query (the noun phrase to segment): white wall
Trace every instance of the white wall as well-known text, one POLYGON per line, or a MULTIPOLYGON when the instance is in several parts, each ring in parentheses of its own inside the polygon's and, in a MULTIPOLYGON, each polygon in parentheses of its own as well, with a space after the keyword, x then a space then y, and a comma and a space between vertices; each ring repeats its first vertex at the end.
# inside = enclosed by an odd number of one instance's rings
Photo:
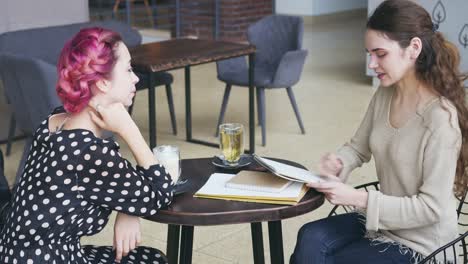
POLYGON ((329 14, 357 9, 363 9, 367 8, 367 0, 276 0, 276 12, 280 14, 287 14, 308 16, 321 15, 329 14))
POLYGON ((340 12, 352 10, 357 9, 367 9, 368 0, 313 0, 312 3, 313 15, 322 15, 340 12))
POLYGON ((299 15, 308 16, 313 14, 313 11, 312 7, 313 5, 312 1, 314 0, 276 0, 276 13, 281 14, 299 15))
POLYGON ((0 7, 0 33, 8 31, 13 31, 23 29, 50 26, 75 23, 84 22, 89 20, 89 13, 88 0, 1 0, 0 7))
POLYGON ((8 25, 8 19, 7 15, 9 12, 8 3, 9 2, 5 1, 1 3, 0 4, 1 7, 0 12, 0 33, 7 31, 8 25))

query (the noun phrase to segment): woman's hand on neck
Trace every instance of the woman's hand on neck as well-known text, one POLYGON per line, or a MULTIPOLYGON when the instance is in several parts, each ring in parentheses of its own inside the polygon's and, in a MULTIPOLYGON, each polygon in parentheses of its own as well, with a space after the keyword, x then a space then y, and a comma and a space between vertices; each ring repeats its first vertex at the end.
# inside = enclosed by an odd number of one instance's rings
POLYGON ((136 134, 140 134, 139 129, 130 115, 127 108, 120 102, 113 102, 109 104, 106 104, 94 98, 89 102, 88 106, 94 109, 88 113, 91 119, 97 126, 103 130, 110 131, 119 135, 122 137, 125 135, 130 136, 136 134))
POLYGON ((91 119, 89 111, 96 111, 89 106, 86 106, 83 110, 78 113, 70 114, 70 118, 67 122, 67 124, 65 124, 64 129, 74 129, 79 128, 89 130, 94 133, 94 135, 101 138, 104 131, 91 119))

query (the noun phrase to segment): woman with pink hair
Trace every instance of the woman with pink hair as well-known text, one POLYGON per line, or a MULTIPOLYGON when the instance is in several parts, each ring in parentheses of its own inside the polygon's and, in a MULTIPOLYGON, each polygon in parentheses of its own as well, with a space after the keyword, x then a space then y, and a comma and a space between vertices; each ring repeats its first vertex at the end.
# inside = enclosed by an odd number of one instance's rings
POLYGON ((157 210, 170 204, 177 175, 171 175, 158 163, 126 108, 131 105, 138 79, 132 70, 129 51, 117 33, 101 28, 88 28, 82 30, 65 45, 60 56, 57 68, 58 72, 57 92, 64 106, 55 109, 47 119, 42 122, 33 137, 32 146, 22 175, 14 193, 6 222, 0 233, 0 263, 167 263, 166 257, 157 249, 138 246, 141 239, 140 235, 139 216, 147 216, 155 214, 157 210), (81 236, 95 234, 103 229, 112 210, 118 211, 115 222, 113 247, 80 246, 81 236), (130 148, 137 163, 135 169, 129 161, 121 157, 118 143, 111 139, 103 139, 103 131, 110 131, 120 136, 130 148))

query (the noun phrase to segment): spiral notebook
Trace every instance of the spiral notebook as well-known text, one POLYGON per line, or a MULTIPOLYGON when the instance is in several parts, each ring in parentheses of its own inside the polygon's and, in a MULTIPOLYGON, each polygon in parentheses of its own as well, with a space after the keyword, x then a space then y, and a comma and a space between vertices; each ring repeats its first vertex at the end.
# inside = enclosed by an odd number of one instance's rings
POLYGON ((262 172, 254 171, 241 171, 235 176, 228 181, 227 181, 225 186, 228 188, 232 188, 236 189, 245 190, 265 192, 278 193, 282 191, 293 182, 276 176, 271 173, 262 172))

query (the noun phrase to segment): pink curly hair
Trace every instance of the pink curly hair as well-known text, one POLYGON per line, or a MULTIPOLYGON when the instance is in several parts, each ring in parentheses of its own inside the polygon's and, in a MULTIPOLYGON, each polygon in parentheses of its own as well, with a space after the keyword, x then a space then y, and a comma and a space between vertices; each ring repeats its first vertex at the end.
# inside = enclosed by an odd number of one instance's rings
POLYGON ((87 106, 92 96, 91 89, 98 81, 109 78, 110 74, 117 59, 115 53, 114 49, 118 42, 122 41, 121 37, 118 33, 102 28, 94 27, 80 30, 71 40, 67 42, 61 52, 57 66, 58 78, 56 89, 57 93, 63 104, 65 110, 70 113, 77 113, 87 106))

